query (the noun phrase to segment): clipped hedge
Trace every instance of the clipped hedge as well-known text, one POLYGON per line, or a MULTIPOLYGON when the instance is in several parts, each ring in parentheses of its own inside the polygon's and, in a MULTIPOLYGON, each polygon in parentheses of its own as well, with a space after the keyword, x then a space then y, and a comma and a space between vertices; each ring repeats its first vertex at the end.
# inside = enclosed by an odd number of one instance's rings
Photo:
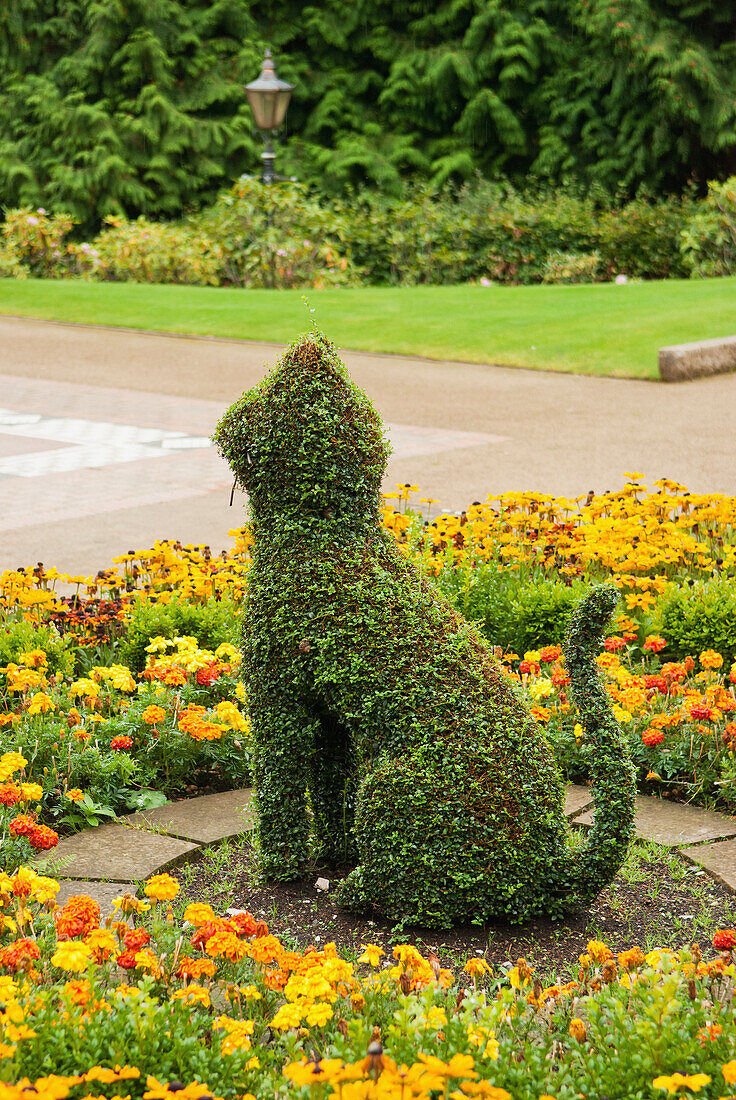
POLYGON ((656 625, 668 642, 668 654, 679 659, 706 650, 715 650, 730 664, 736 660, 736 585, 731 577, 719 577, 714 579, 692 583, 681 587, 671 586, 667 589, 657 610, 656 625))

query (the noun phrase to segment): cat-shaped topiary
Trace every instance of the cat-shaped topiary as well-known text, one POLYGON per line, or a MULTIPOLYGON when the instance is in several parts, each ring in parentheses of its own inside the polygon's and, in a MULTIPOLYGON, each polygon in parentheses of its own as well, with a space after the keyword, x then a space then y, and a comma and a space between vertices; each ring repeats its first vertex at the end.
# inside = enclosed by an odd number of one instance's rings
POLYGON ((244 611, 244 672, 254 739, 259 843, 264 871, 276 880, 298 875, 310 851, 310 805, 316 851, 324 858, 355 864, 336 894, 340 903, 394 919, 446 928, 455 920, 522 919, 541 913, 556 914, 592 899, 612 878, 624 859, 632 832, 635 787, 632 765, 597 672, 595 657, 617 596, 613 587, 594 588, 575 612, 566 650, 573 691, 591 746, 595 823, 581 851, 569 848, 561 778, 543 733, 475 627, 463 620, 401 553, 379 521, 380 485, 389 451, 378 412, 348 376, 333 347, 320 333, 310 333, 294 343, 259 385, 242 396, 222 417, 214 438, 250 499, 254 554, 244 611))

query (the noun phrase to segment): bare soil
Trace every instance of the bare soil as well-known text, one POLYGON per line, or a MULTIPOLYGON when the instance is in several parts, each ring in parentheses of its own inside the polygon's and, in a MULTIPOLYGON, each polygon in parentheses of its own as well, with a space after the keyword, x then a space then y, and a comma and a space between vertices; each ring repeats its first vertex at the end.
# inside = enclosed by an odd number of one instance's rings
POLYGON ((206 900, 220 913, 229 907, 246 909, 267 922, 271 931, 287 945, 299 949, 334 941, 342 954, 350 958, 365 942, 380 945, 389 955, 395 942, 414 942, 423 952, 434 951, 444 966, 462 965, 469 956, 483 957, 494 966, 512 965, 522 956, 541 974, 563 978, 577 973, 578 959, 590 939, 602 939, 615 952, 637 945, 648 951, 656 946, 677 948, 695 941, 708 947, 715 929, 736 926, 736 897, 730 890, 666 849, 650 844, 635 844, 624 867, 611 885, 588 908, 559 920, 537 919, 518 926, 494 921, 483 925, 460 925, 447 932, 421 928, 397 928, 389 922, 357 915, 337 906, 330 893, 340 875, 340 869, 312 864, 300 878, 288 883, 271 883, 260 878, 252 844, 226 842, 218 848, 208 850, 185 867, 183 900, 206 900), (329 880, 331 889, 324 891, 315 886, 318 878, 329 880))

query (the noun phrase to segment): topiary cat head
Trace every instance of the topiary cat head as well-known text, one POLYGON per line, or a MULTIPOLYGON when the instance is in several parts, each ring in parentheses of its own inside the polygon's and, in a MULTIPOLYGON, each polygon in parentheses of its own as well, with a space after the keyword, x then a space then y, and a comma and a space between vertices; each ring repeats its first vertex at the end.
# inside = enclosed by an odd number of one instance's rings
POLYGON ((239 486, 249 494, 253 519, 257 523, 278 518, 280 530, 334 527, 367 520, 377 523, 380 487, 390 449, 384 437, 381 418, 366 395, 351 381, 332 344, 321 333, 311 332, 296 340, 260 384, 243 394, 226 412, 217 425, 214 440, 231 467, 239 486))

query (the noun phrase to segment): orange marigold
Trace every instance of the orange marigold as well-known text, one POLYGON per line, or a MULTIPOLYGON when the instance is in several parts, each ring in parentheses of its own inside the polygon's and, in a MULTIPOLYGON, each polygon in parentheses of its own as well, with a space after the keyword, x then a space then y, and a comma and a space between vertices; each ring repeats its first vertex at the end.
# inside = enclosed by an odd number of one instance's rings
POLYGON ((59 836, 54 830, 47 826, 40 824, 36 824, 28 837, 29 842, 35 850, 49 850, 57 845, 59 840, 59 836))
POLYGON ((100 917, 100 908, 97 902, 87 895, 73 895, 54 916, 58 939, 70 939, 87 935, 94 928, 99 927, 100 917))
POLYGON ((18 939, 0 949, 0 967, 14 971, 29 969, 34 961, 40 957, 40 950, 34 940, 18 939))
POLYGON ((153 725, 162 720, 165 716, 165 711, 162 707, 155 705, 149 705, 143 712, 141 716, 144 723, 149 725, 153 725))

